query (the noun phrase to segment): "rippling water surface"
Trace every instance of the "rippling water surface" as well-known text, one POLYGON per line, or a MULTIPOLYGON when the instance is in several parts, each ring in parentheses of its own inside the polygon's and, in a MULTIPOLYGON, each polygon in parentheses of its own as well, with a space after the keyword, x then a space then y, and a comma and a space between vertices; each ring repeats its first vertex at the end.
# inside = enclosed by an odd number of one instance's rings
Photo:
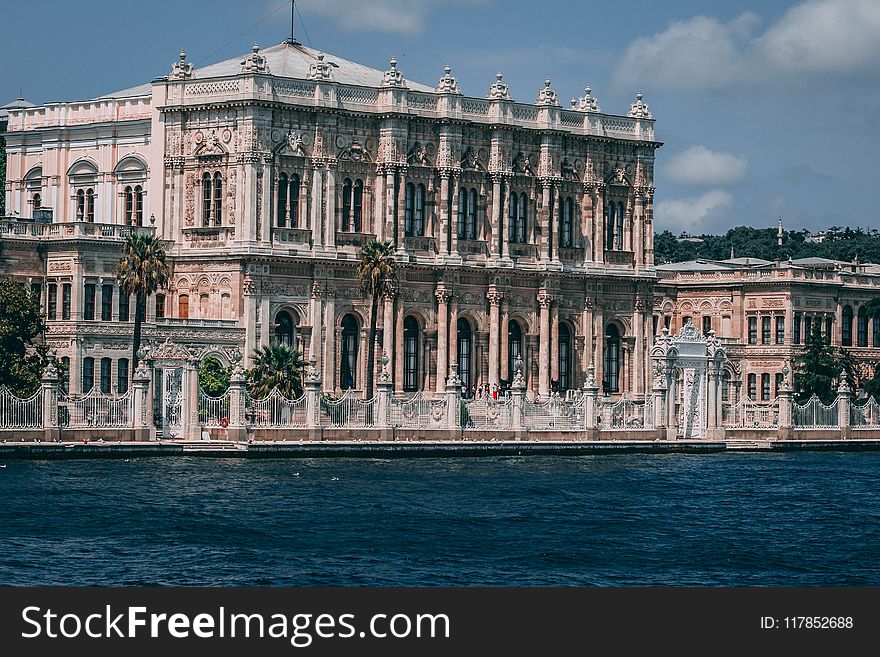
POLYGON ((0 585, 554 585, 880 585, 880 453, 795 453, 789 454, 641 455, 420 459, 226 460, 182 457, 78 461, 8 461, 0 474, 0 585))

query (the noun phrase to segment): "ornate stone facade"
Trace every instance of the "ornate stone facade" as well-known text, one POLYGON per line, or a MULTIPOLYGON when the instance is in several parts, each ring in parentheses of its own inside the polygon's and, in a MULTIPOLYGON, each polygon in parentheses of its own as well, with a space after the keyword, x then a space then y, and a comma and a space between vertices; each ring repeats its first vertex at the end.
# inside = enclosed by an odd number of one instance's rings
POLYGON ((654 121, 640 94, 627 115, 603 114, 591 91, 564 110, 548 79, 536 94, 536 103, 516 103, 499 73, 484 99, 463 96, 449 66, 433 87, 407 81, 393 59, 388 70, 376 70, 289 42, 198 70, 181 54, 168 75, 146 85, 85 103, 60 103, 9 112, 7 204, 19 220, 5 223, 12 247, 3 252, 2 268, 41 287, 48 312, 51 294, 55 304, 48 332, 61 357, 70 357, 73 391, 79 388, 85 358, 112 358, 113 377, 131 327, 123 318, 112 274, 121 236, 135 224, 168 240, 173 272, 170 288, 149 311, 144 337, 160 343, 166 335, 215 351, 222 361, 235 345, 248 357, 258 345, 279 341, 295 345, 317 362, 325 390, 364 389, 370 304, 361 295, 355 273, 359 247, 369 239, 392 240, 400 267, 400 285, 380 306, 377 359, 387 353, 395 392, 441 393, 452 365, 467 386, 510 384, 518 357, 529 397, 583 386, 590 365, 608 394, 641 396, 650 390, 651 299, 656 283, 653 254, 654 121), (54 223, 25 225, 33 212, 33 193, 54 213, 54 223), (106 285, 113 291, 102 321, 100 299, 106 285))

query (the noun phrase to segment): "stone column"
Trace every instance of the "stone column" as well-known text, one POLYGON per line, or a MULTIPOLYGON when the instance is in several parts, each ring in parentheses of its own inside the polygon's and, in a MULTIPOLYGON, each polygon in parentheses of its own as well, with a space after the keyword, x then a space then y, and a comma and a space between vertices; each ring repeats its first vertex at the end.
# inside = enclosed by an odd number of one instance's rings
POLYGON ((593 219, 595 228, 594 251, 594 261, 598 264, 604 263, 605 237, 604 196, 600 187, 596 186, 592 190, 594 200, 593 207, 593 219))
POLYGON ((550 237, 552 218, 550 210, 551 196, 551 185, 549 180, 542 180, 542 204, 541 211, 537 213, 537 218, 542 230, 541 245, 541 259, 545 261, 549 261, 551 257, 550 244, 550 237))
POLYGON ((325 305, 325 315, 323 325, 324 338, 323 361, 323 376, 320 377, 323 389, 333 393, 336 388, 336 377, 335 372, 336 360, 336 331, 335 308, 335 301, 332 290, 328 290, 325 305))
MULTIPOLYGON (((451 191, 452 197, 452 202, 449 211, 450 241, 450 252, 452 256, 459 257, 458 248, 458 241, 457 224, 460 184, 460 175, 456 172, 452 172, 452 187, 451 191)), ((444 207, 444 212, 447 210, 444 207)))
POLYGON ((499 224, 501 249, 500 247, 500 255, 502 259, 510 259, 510 253, 509 239, 510 231, 510 181, 502 178, 502 199, 501 220, 499 224))
POLYGON ((320 426, 320 415, 321 379, 320 375, 316 366, 316 360, 312 357, 304 382, 304 391, 306 399, 306 427, 312 431, 318 430, 320 426))
POLYGON ((442 256, 448 255, 450 251, 449 234, 451 223, 449 215, 449 196, 450 188, 449 171, 440 171, 441 186, 440 191, 440 206, 438 214, 439 218, 439 251, 442 256))
POLYGON ((150 397, 150 387, 151 380, 150 371, 144 359, 140 359, 139 363, 132 376, 132 394, 134 402, 133 409, 133 439, 137 441, 145 441, 154 440, 156 429, 149 420, 152 401, 150 397))
POLYGON ((326 201, 325 206, 325 222, 326 236, 325 245, 329 248, 335 248, 336 216, 336 172, 335 165, 329 163, 326 174, 326 190, 325 197, 326 201))
POLYGON ((462 382, 458 376, 455 368, 453 368, 448 377, 445 383, 444 392, 447 404, 446 409, 447 413, 446 420, 447 429, 451 431, 458 429, 460 422, 461 392, 461 388, 462 382))
POLYGON ((592 196, 586 183, 582 186, 581 203, 581 222, 584 244, 584 265, 586 266, 594 259, 595 241, 596 232, 594 224, 594 206, 592 196))
POLYGON ((59 374, 55 364, 55 352, 49 351, 47 355, 47 363, 41 378, 42 402, 42 418, 43 440, 47 442, 57 442, 60 437, 60 420, 58 412, 59 391, 59 374))
POLYGON ((635 265, 637 270, 644 266, 644 256, 642 240, 644 221, 644 198, 640 192, 635 195, 634 214, 632 224, 632 239, 635 265))
POLYGON ((181 411, 181 435, 184 440, 201 440, 201 429, 198 417, 198 361, 188 359, 183 366, 183 391, 181 411))
POLYGON ((386 199, 385 191, 386 191, 385 177, 382 165, 377 165, 377 172, 374 187, 375 191, 373 201, 372 223, 371 228, 364 224, 364 232, 371 232, 376 235, 376 239, 382 241, 389 239, 386 235, 384 217, 384 203, 386 199))
POLYGON ((673 440, 677 439, 678 429, 675 408, 677 391, 676 373, 673 360, 667 358, 664 364, 666 373, 666 438, 673 440))
POLYGON ((497 174, 492 174, 492 205, 491 226, 490 257, 498 259, 501 239, 499 233, 501 221, 501 215, 503 202, 501 197, 502 193, 501 176, 497 174))
POLYGON ((388 369, 389 358, 387 354, 383 354, 380 360, 381 370, 376 383, 376 395, 377 421, 375 425, 377 428, 386 429, 391 426, 390 408, 392 389, 392 385, 391 376, 388 369))
POLYGON ((319 247, 323 245, 323 239, 321 214, 323 183, 323 175, 320 169, 315 166, 312 171, 311 215, 311 224, 313 247, 319 247))
POLYGON ((489 286, 487 294, 487 298, 489 302, 489 327, 488 382, 490 386, 499 384, 499 338, 500 334, 499 319, 499 308, 502 296, 498 291, 494 284, 489 286))
MULTIPOLYGON (((551 323, 550 364, 550 375, 551 381, 558 381, 559 375, 558 367, 559 361, 559 313, 558 302, 553 302, 550 310, 551 318, 551 323)), ((571 368, 571 353, 570 356, 570 363, 569 367, 571 368)), ((572 335, 572 343, 574 339, 572 335)))
POLYGON ((230 379, 229 389, 230 399, 230 408, 227 431, 228 440, 243 441, 247 439, 247 430, 245 416, 246 401, 245 392, 245 379, 243 370, 236 364, 230 379))
POLYGON ((396 322, 394 328, 394 340, 395 346, 393 352, 394 374, 393 376, 394 388, 396 392, 403 393, 404 363, 403 353, 404 349, 404 301, 403 296, 399 294, 396 300, 396 322))
POLYGON ((396 209, 395 198, 395 171, 394 167, 390 165, 386 165, 385 200, 385 241, 392 241, 396 246, 398 238, 395 220, 396 209))
POLYGON ((839 383, 837 391, 838 395, 838 425, 840 432, 842 438, 851 438, 851 410, 853 395, 853 391, 849 384, 847 374, 844 369, 839 376, 839 383))
POLYGON ((563 210, 561 200, 559 183, 551 184, 550 190, 552 211, 548 213, 548 221, 547 225, 548 231, 549 251, 551 262, 559 262, 559 232, 560 218, 563 210))
POLYGON ((649 187, 646 193, 644 213, 645 229, 645 265, 649 267, 654 266, 654 242, 653 219, 653 187, 649 187))
MULTIPOLYGON (((515 373, 509 370, 510 365, 509 342, 509 302, 507 297, 503 297, 501 301, 500 318, 500 325, 499 329, 500 333, 500 379, 506 381, 511 382, 515 373)), ((519 356, 522 357, 522 352, 519 356)))
MULTIPOLYGON (((449 341, 448 342, 448 362, 456 364, 456 373, 457 375, 458 352, 457 327, 458 313, 458 296, 452 295, 450 305, 450 314, 448 324, 449 341)), ((474 380, 469 383, 473 384, 474 380)), ((472 361, 473 363, 473 354, 472 361)))
POLYGON ((597 416, 598 399, 599 387, 596 383, 594 366, 590 364, 587 369, 587 376, 583 387, 584 403, 584 428, 588 433, 588 438, 594 437, 589 434, 596 432, 597 426, 596 420, 597 416))
POLYGON ((383 354, 390 358, 393 352, 394 334, 394 323, 393 319, 394 305, 394 299, 392 295, 387 295, 384 297, 383 332, 383 354))
POLYGON ((438 303, 437 312, 437 361, 436 392, 440 394, 444 393, 446 384, 448 360, 448 303, 451 295, 449 291, 441 285, 436 289, 435 294, 438 303))
POLYGON ((515 361, 514 365, 515 371, 512 378, 511 388, 512 406, 512 426, 517 440, 522 439, 522 432, 525 426, 524 419, 525 383, 523 372, 523 360, 520 354, 515 361))
POLYGON ((539 362, 539 386, 538 393, 541 398, 548 398, 550 391, 549 380, 550 368, 549 370, 550 350, 550 309, 552 298, 547 291, 542 289, 537 295, 537 299, 540 306, 539 362))

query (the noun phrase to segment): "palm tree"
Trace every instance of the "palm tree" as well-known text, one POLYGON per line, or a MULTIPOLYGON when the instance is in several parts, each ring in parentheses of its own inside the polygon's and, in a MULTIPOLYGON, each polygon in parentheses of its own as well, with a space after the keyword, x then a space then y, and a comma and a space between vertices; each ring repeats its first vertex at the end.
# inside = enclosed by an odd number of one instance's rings
POLYGON ((375 362, 375 342, 379 299, 383 296, 390 293, 397 280, 396 262, 394 258, 394 247, 392 241, 382 241, 371 240, 362 247, 360 255, 360 261, 357 271, 357 275, 361 282, 362 293, 371 298, 370 325, 365 395, 365 399, 371 399, 373 395, 373 386, 375 362))
POLYGON ((265 399, 275 388, 283 395, 289 399, 296 399, 302 396, 304 373, 308 363, 297 349, 283 344, 264 345, 255 349, 252 356, 253 365, 248 372, 248 386, 250 395, 257 399, 265 399))
POLYGON ((166 255, 162 241, 152 234, 131 232, 123 245, 122 256, 117 265, 116 277, 124 294, 136 296, 133 343, 132 372, 137 367, 141 333, 141 326, 145 316, 147 298, 158 290, 166 288, 169 278, 169 268, 165 261, 166 255))

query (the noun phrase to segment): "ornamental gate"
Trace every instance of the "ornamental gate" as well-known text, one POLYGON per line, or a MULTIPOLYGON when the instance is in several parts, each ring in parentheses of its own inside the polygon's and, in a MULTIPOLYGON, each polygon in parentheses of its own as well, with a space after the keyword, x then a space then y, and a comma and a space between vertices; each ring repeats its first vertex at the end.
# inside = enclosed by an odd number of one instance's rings
POLYGON ((185 346, 174 343, 168 339, 152 351, 147 347, 141 349, 142 356, 153 366, 154 395, 154 421, 157 427, 161 427, 163 438, 197 439, 200 434, 198 418, 198 380, 197 369, 199 360, 188 351, 185 346))

